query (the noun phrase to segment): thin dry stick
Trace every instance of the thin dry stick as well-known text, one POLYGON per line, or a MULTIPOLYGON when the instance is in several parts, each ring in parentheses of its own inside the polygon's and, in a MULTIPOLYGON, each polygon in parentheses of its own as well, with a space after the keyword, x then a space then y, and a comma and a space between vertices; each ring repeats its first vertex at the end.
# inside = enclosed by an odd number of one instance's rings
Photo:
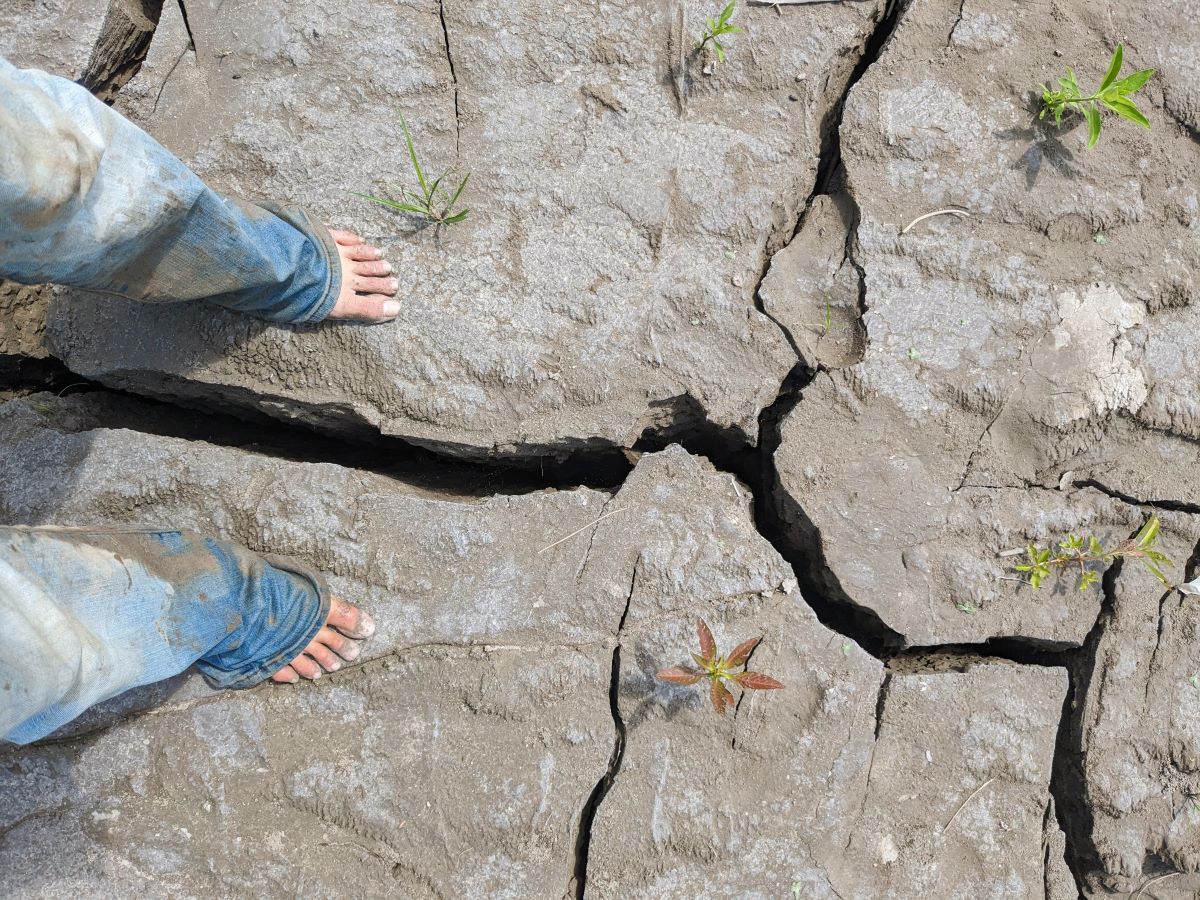
POLYGON ((1154 883, 1174 877, 1182 873, 1175 872, 1157 876, 1143 883, 1134 893, 1130 895, 1130 900, 1135 900, 1142 895, 1143 891, 1154 883))
POLYGON ((627 508, 622 508, 605 514, 601 516, 592 522, 576 530, 571 533, 538 551, 538 555, 564 542, 590 528, 607 518, 627 510, 627 508))
POLYGON ((992 777, 979 786, 972 794, 968 796, 958 808, 943 828, 942 833, 946 832, 962 810, 973 799, 982 791, 996 779, 992 777))
POLYGON ((953 215, 965 218, 971 218, 970 212, 955 208, 943 208, 927 213, 916 218, 901 230, 900 234, 902 235, 906 233, 919 223, 930 218, 943 215, 953 215))

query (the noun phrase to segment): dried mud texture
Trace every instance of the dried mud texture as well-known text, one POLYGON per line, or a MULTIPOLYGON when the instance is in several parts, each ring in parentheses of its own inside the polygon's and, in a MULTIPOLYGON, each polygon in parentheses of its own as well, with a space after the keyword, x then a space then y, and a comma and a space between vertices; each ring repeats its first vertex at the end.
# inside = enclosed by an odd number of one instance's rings
POLYGON ((1052 851, 1059 833, 1049 789, 1052 758, 1068 680, 1064 669, 986 663, 957 672, 889 676, 885 689, 875 748, 866 768, 867 787, 846 848, 839 896, 864 898, 957 897, 991 898, 1024 897, 1066 898, 1073 885, 1060 849, 1052 851))
POLYGON ((324 569, 334 590, 367 606, 380 625, 360 664, 311 685, 214 694, 192 680, 125 695, 53 743, 0 754, 0 786, 7 801, 0 826, 0 892, 9 897, 141 892, 151 896, 336 894, 352 870, 356 896, 562 896, 574 876, 580 813, 610 761, 615 735, 609 700, 612 655, 635 581, 643 613, 678 620, 692 609, 795 589, 790 570, 752 527, 747 490, 678 447, 644 457, 615 497, 588 488, 459 501, 387 478, 327 464, 292 463, 198 442, 88 426, 89 409, 112 415, 96 398, 40 395, 0 406, 0 519, 6 523, 195 528, 305 560, 324 569))
POLYGON ((824 124, 882 11, 880 2, 795 8, 740 7, 737 51, 722 66, 690 52, 709 6, 695 2, 493 6, 424 0, 399 6, 362 0, 347 4, 190 0, 186 31, 168 6, 144 71, 121 93, 121 106, 215 187, 233 194, 304 202, 326 221, 355 228, 385 248, 403 287, 404 308, 397 323, 381 328, 272 329, 217 309, 157 309, 84 296, 58 306, 53 331, 56 351, 73 370, 118 386, 163 395, 235 403, 340 429, 355 423, 459 455, 535 455, 600 445, 632 446, 647 429, 666 435, 707 422, 739 441, 756 440, 758 416, 797 360, 781 331, 755 308, 754 292, 767 255, 785 242, 813 185, 824 124), (412 182, 397 113, 406 115, 427 168, 469 171, 468 220, 438 232, 349 195, 412 182))
POLYGON ((1200 144, 1170 117, 1158 78, 1138 97, 1154 124, 1150 132, 1109 117, 1097 148, 1086 150, 1081 117, 1066 117, 1061 129, 1036 120, 1035 85, 1072 65, 1086 84, 1099 78, 1112 46, 1123 39, 1127 68, 1158 64, 1159 49, 1186 36, 1200 42, 1200 25, 1177 4, 1149 14, 1081 7, 1069 15, 1031 14, 1024 4, 912 0, 880 57, 849 94, 840 134, 849 198, 828 198, 826 211, 850 203, 858 215, 840 215, 853 228, 843 263, 827 215, 815 206, 795 242, 831 250, 807 255, 808 273, 779 275, 790 302, 805 302, 808 322, 822 293, 847 296, 848 264, 863 276, 864 353, 847 364, 813 355, 829 369, 812 384, 782 426, 775 504, 793 523, 793 539, 824 553, 827 581, 849 603, 872 610, 907 643, 927 644, 1016 637, 1060 647, 1081 644, 1098 612, 1094 597, 1031 592, 1008 580, 1012 567, 993 553, 1087 527, 1126 537, 1133 512, 1076 486, 1094 483, 1122 498, 1188 500, 1196 488, 1176 475, 1195 469, 1199 378, 1190 351, 1197 328, 1195 271, 1200 270, 1200 144), (966 210, 969 218, 940 215, 900 232, 917 216, 946 206, 966 210))
POLYGON ((86 70, 94 47, 100 35, 110 0, 6 0, 0 7, 0 55, 19 68, 36 68, 74 80, 80 78, 86 70))
MULTIPOLYGON (((1200 886, 1200 760, 1200 613, 1194 599, 1166 589, 1144 569, 1130 562, 1123 566, 1113 588, 1113 602, 1084 673, 1088 686, 1076 723, 1081 782, 1086 786, 1084 800, 1090 813, 1097 866, 1088 879, 1099 896, 1132 892, 1151 877, 1176 872, 1193 874, 1165 880, 1152 896, 1191 897, 1200 886)), ((1194 555, 1200 535, 1200 522, 1193 516, 1167 514, 1164 549, 1179 561, 1194 555)))
POLYGON ((24 373, 46 361, 49 355, 45 340, 45 317, 51 290, 47 287, 28 287, 0 279, 0 383, 9 380, 19 380, 24 373))
POLYGON ((804 898, 1013 897, 1067 898, 1075 895, 1049 793, 1051 761, 1066 685, 1065 671, 992 664, 939 674, 889 675, 859 647, 822 627, 808 611, 783 594, 714 610, 718 643, 727 646, 748 635, 766 633, 768 642, 752 656, 754 668, 777 675, 790 686, 784 693, 748 695, 734 715, 716 720, 701 692, 658 685, 664 704, 646 703, 653 661, 686 654, 692 634, 676 622, 627 627, 622 653, 635 653, 628 672, 622 665, 621 710, 628 734, 621 770, 597 817, 588 872, 589 897, 784 896, 789 890, 804 898))

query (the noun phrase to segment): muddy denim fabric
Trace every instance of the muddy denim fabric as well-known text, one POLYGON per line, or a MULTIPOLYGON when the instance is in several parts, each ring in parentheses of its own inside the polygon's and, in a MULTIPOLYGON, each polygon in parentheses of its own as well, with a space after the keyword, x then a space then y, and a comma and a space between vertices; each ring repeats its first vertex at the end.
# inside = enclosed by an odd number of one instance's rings
POLYGON ((275 557, 261 557, 237 545, 188 533, 0 527, 0 738, 22 745, 46 736, 93 705, 128 689, 168 678, 195 665, 209 683, 218 688, 247 687, 263 681, 301 652, 325 623, 331 600, 318 576, 275 557))
POLYGON ((222 199, 155 140, 73 82, 35 70, 19 70, 0 57, 0 276, 22 283, 59 283, 148 302, 171 302, 204 299, 275 322, 308 323, 320 321, 332 310, 341 286, 340 259, 330 233, 302 209, 222 199))

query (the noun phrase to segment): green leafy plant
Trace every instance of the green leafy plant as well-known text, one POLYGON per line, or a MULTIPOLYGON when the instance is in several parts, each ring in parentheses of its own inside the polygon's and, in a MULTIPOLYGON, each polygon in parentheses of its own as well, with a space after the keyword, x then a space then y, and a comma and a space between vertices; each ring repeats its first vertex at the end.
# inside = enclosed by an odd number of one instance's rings
POLYGON ((1121 557, 1139 559, 1151 573, 1165 585, 1170 587, 1170 583, 1160 568, 1162 564, 1171 565, 1171 561, 1162 553, 1154 549, 1160 529, 1160 522, 1157 516, 1152 516, 1134 538, 1125 540, 1111 548, 1106 548, 1095 536, 1083 537, 1073 534, 1058 543, 1057 548, 1028 544, 1026 562, 1015 566, 1016 570, 1028 574, 1029 584, 1036 589, 1058 569, 1077 566, 1079 570, 1079 590, 1083 591, 1098 581, 1100 576, 1089 564, 1100 563, 1106 566, 1121 557))
POLYGON ((709 681, 710 698, 715 711, 721 714, 734 705, 733 695, 726 686, 726 682, 734 683, 744 690, 767 690, 784 688, 783 684, 775 679, 762 673, 735 670, 744 667, 751 653, 761 640, 761 637, 747 640, 737 645, 728 656, 720 656, 712 633, 703 619, 697 619, 697 629, 700 652, 691 654, 700 669, 687 666, 675 666, 659 670, 657 678, 674 684, 693 685, 705 679, 709 681))
POLYGON ((400 119, 408 153, 419 187, 419 191, 406 188, 395 189, 400 199, 398 200, 353 192, 357 196, 396 210, 420 216, 436 226, 441 226, 460 222, 468 216, 469 209, 456 210, 456 206, 467 184, 470 172, 463 176, 453 191, 448 191, 443 185, 454 170, 448 170, 432 180, 428 178, 419 161, 411 134, 405 120, 402 115, 400 119))
POLYGON ((1069 107, 1074 107, 1083 115, 1089 126, 1088 148, 1094 147, 1099 138, 1102 124, 1098 103, 1149 130, 1150 123, 1129 96, 1141 88, 1154 73, 1154 69, 1144 69, 1117 80, 1123 61, 1123 46, 1119 44, 1116 48, 1104 78, 1099 87, 1090 95, 1084 97, 1072 68, 1067 67, 1065 76, 1057 81, 1061 89, 1053 91, 1046 85, 1042 85, 1042 106, 1038 119, 1052 113, 1056 125, 1060 123, 1063 115, 1069 107))
POLYGON ((711 42, 716 52, 718 61, 725 62, 725 49, 719 38, 726 35, 744 33, 744 29, 730 23, 731 18, 735 10, 736 0, 731 1, 725 6, 717 19, 706 18, 705 29, 697 46, 697 51, 702 52, 708 43, 711 42))

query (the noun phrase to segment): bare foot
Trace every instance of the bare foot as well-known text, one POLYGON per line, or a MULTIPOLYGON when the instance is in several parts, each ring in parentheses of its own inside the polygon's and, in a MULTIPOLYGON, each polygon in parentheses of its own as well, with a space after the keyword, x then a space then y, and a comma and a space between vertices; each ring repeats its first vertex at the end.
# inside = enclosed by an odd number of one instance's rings
POLYGON ((337 671, 344 662, 353 662, 360 654, 362 641, 371 636, 375 630, 375 625, 369 616, 357 607, 334 596, 331 602, 330 612, 325 624, 301 654, 271 676, 271 680, 280 683, 296 683, 302 678, 313 680, 319 679, 323 673, 337 671))
POLYGON ((329 314, 328 319, 354 320, 372 323, 382 323, 394 319, 400 311, 400 303, 392 299, 398 290, 398 279, 391 277, 392 267, 382 256, 381 250, 367 244, 357 235, 348 231, 330 228, 330 232, 338 246, 341 262, 342 278, 341 291, 333 309, 329 314))

